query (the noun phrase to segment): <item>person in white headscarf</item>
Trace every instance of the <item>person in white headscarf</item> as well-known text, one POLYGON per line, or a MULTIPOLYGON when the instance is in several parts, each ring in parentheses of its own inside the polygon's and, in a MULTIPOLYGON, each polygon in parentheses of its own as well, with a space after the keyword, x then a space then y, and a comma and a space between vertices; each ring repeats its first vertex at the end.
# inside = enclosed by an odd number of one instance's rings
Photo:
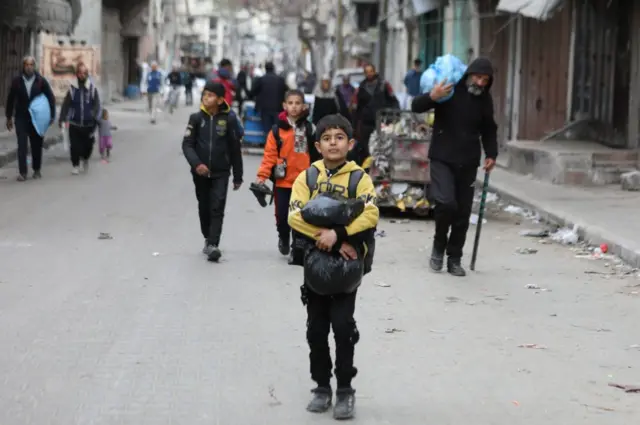
POLYGON ((319 82, 314 91, 314 103, 312 117, 312 121, 315 125, 325 116, 336 114, 340 114, 349 120, 351 120, 347 106, 344 101, 338 90, 332 87, 330 77, 326 74, 319 82))

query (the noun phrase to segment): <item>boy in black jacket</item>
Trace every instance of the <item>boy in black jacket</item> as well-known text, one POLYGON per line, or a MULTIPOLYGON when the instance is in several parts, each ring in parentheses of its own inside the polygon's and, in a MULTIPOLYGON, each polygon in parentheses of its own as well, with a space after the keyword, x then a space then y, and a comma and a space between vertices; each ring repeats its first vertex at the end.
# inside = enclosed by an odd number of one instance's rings
POLYGON ((233 189, 238 190, 242 184, 243 166, 241 147, 242 127, 224 99, 225 89, 222 84, 209 81, 204 88, 200 110, 190 116, 182 144, 184 154, 191 168, 197 198, 201 230, 205 240, 205 246, 203 250, 209 261, 218 261, 222 255, 219 247, 230 175, 233 169, 233 189))
MULTIPOLYGON (((379 211, 376 205, 376 192, 371 179, 354 161, 347 161, 347 154, 354 144, 351 125, 342 115, 329 115, 320 120, 316 128, 316 146, 324 159, 315 162, 298 176, 293 186, 290 204, 289 223, 293 229, 316 245, 317 249, 333 252, 347 260, 363 259, 365 275, 371 269, 374 247, 373 235, 379 219, 379 211), (341 194, 345 197, 362 199, 365 204, 364 211, 347 226, 330 229, 318 228, 304 221, 301 212, 304 205, 319 194, 328 191, 341 194)), ((348 419, 354 416, 355 391, 350 384, 358 371, 354 366, 354 348, 359 339, 359 334, 354 317, 357 288, 345 288, 344 292, 333 295, 319 295, 305 282, 301 288, 303 302, 307 308, 307 338, 310 349, 310 368, 312 379, 319 385, 312 391, 314 395, 306 409, 311 412, 324 412, 330 407, 332 400, 332 391, 330 383, 332 363, 328 343, 329 330, 333 329, 336 348, 335 373, 337 380, 336 402, 333 414, 335 419, 348 419)))

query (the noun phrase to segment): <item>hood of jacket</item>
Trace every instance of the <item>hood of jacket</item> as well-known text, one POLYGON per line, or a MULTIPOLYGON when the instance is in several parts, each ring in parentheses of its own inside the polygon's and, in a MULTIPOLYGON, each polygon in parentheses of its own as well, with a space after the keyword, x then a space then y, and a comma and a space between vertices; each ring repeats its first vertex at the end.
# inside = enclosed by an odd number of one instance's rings
MULTIPOLYGON (((226 101, 223 101, 219 108, 218 113, 228 113, 232 110, 231 109, 229 105, 226 101)), ((206 115, 211 116, 211 115, 207 110, 204 105, 204 104, 201 103, 200 108, 200 110, 206 114, 206 115)))
MULTIPOLYGON (((344 165, 338 169, 336 173, 331 177, 336 176, 343 174, 347 174, 358 169, 362 169, 353 161, 346 161, 344 165)), ((312 164, 319 169, 321 175, 326 173, 326 167, 322 159, 317 161, 312 164)))
MULTIPOLYGON (((90 90, 95 86, 90 78, 87 78, 84 86, 85 88, 86 86, 87 90, 90 90)), ((77 78, 74 78, 70 84, 70 86, 74 88, 74 89, 78 89, 80 86, 78 81, 77 78)))
MULTIPOLYGON (((290 129, 292 127, 288 120, 286 111, 283 111, 278 115, 279 127, 285 130, 290 129)), ((297 119, 296 124, 297 125, 307 120, 309 116, 309 110, 305 109, 302 113, 300 117, 297 119)))
POLYGON ((460 81, 466 83, 467 77, 472 74, 480 74, 489 76, 489 82, 485 88, 485 92, 488 92, 490 90, 494 80, 494 73, 493 66, 491 62, 488 58, 480 57, 472 61, 460 81))

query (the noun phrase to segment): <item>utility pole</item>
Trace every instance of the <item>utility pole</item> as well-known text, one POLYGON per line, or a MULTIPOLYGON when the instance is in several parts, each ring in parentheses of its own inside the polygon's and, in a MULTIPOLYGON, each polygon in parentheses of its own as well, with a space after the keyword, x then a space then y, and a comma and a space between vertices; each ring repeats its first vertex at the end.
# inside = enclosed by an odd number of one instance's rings
MULTIPOLYGON (((149 37, 154 52, 153 55, 157 55, 156 48, 155 33, 154 29, 155 15, 155 0, 149 0, 148 5, 148 15, 147 30, 147 34, 149 37)), ((153 60, 157 60, 156 56, 153 60)))
POLYGON ((343 32, 344 12, 344 8, 341 0, 336 0, 338 1, 337 12, 336 37, 337 60, 336 67, 338 69, 344 68, 344 36, 343 32))
POLYGON ((389 4, 389 0, 383 0, 381 4, 382 11, 379 14, 380 18, 379 25, 379 60, 378 71, 381 75, 385 75, 386 59, 386 51, 388 36, 388 28, 387 19, 389 4))

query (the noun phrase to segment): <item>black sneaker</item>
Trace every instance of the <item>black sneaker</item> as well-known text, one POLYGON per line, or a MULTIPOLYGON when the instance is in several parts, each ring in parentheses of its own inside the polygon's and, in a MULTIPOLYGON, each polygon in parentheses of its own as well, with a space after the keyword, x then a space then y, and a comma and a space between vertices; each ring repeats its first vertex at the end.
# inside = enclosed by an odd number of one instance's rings
POLYGON ((42 177, 42 175, 40 171, 34 171, 33 174, 33 179, 41 179, 42 177))
POLYGON ((310 412, 317 413, 322 413, 327 411, 330 407, 332 403, 332 391, 330 387, 317 387, 311 391, 313 396, 311 400, 308 404, 306 410, 310 412))
POLYGON ((461 277, 462 277, 466 276, 466 272, 465 270, 461 265, 461 259, 457 258, 448 258, 447 263, 447 269, 448 273, 454 276, 461 277))
POLYGON ((217 246, 213 245, 208 245, 206 251, 207 259, 212 262, 216 262, 220 259, 221 255, 221 251, 220 250, 217 246))
POLYGON ((336 390, 336 402, 334 408, 333 415, 334 419, 339 420, 351 419, 354 415, 355 403, 355 390, 351 388, 344 388, 336 390))
POLYGON ((444 253, 438 251, 434 249, 432 252, 430 260, 430 266, 433 271, 439 272, 443 269, 444 257, 444 253))
POLYGON ((289 255, 290 251, 290 247, 288 241, 285 241, 281 238, 279 238, 278 245, 279 252, 284 256, 285 256, 289 255))
POLYGON ((19 174, 17 177, 17 181, 19 182, 23 182, 27 180, 27 176, 22 174, 19 174))

